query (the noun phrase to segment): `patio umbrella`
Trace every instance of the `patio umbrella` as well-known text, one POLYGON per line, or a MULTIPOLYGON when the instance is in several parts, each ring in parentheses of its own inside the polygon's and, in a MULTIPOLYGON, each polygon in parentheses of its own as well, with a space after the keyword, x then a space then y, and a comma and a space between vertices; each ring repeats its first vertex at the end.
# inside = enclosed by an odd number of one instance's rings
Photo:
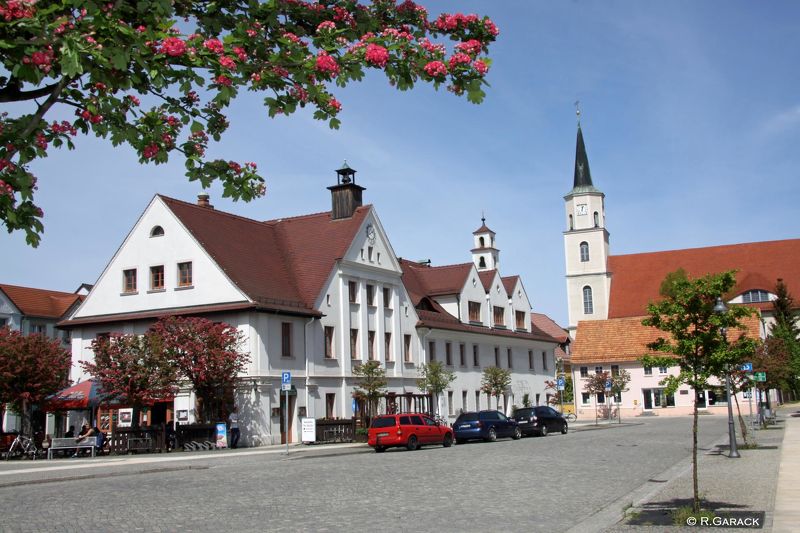
POLYGON ((84 410, 96 407, 102 403, 108 403, 99 382, 96 382, 93 378, 71 386, 48 397, 45 401, 46 408, 53 411, 64 410, 84 410))

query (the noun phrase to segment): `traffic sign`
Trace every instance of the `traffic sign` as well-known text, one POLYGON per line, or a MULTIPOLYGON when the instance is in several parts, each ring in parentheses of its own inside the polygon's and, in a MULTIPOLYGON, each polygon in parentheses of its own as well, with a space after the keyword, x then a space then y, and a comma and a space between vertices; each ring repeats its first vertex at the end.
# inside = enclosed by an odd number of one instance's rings
POLYGON ((561 391, 565 390, 565 378, 560 376, 557 380, 557 391, 561 391))
POLYGON ((287 371, 283 371, 281 376, 282 384, 292 383, 291 382, 291 373, 287 371))
POLYGON ((612 388, 612 382, 610 379, 605 382, 605 389, 606 391, 610 391, 612 388))
POLYGON ((755 372, 754 375, 754 381, 759 382, 765 382, 766 380, 766 372, 755 372))
POLYGON ((752 362, 746 362, 748 363, 744 363, 740 366, 741 371, 747 372, 751 372, 753 371, 753 367, 752 362))
POLYGON ((751 391, 744 391, 743 393, 743 397, 748 399, 752 397, 752 395, 751 391))
POLYGON ((282 383, 281 386, 281 391, 287 391, 285 392, 291 391, 291 383, 282 383))

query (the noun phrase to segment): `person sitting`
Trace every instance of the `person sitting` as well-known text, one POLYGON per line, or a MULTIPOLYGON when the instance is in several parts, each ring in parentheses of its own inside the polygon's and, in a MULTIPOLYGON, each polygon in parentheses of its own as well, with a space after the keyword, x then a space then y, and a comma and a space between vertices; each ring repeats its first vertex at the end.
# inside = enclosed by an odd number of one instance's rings
POLYGON ((68 430, 64 435, 65 438, 74 438, 75 436, 75 427, 74 425, 70 425, 68 430))
MULTIPOLYGON (((80 434, 75 438, 76 444, 85 441, 89 437, 97 437, 96 441, 100 441, 102 437, 98 436, 99 431, 95 427, 91 427, 88 423, 83 423, 80 434)), ((72 457, 78 457, 80 449, 76 449, 76 450, 72 457)))

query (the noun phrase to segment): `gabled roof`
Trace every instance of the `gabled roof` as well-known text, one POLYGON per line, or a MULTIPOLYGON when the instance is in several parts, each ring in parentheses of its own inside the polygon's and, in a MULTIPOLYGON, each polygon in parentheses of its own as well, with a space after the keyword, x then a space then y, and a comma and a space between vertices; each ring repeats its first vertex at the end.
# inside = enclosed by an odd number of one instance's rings
POLYGON ((0 284, 0 289, 19 310, 24 315, 34 317, 60 319, 67 313, 74 304, 83 300, 84 296, 73 293, 25 287, 4 284, 0 284))
POLYGON ((545 314, 532 312, 531 315, 531 322, 533 326, 558 340, 561 343, 566 342, 569 338, 568 332, 545 314))
MULTIPOLYGON (((530 332, 499 328, 491 328, 484 326, 463 323, 439 307, 440 310, 424 310, 418 309, 417 313, 420 319, 417 326, 454 331, 458 331, 526 340, 536 340, 558 344, 558 341, 551 336, 535 327, 530 332)), ((438 304, 434 303, 434 308, 438 308, 438 304)))
POLYGON ((490 270, 480 271, 478 274, 481 281, 486 292, 490 291, 492 287, 492 283, 497 272, 495 269, 490 270))
POLYGON ((439 296, 460 293, 466 283, 468 275, 473 267, 473 263, 466 263, 433 267, 424 265, 420 263, 400 258, 401 267, 403 271, 402 280, 415 306, 426 296, 439 296))
POLYGON ((315 302, 336 262, 344 256, 371 207, 367 206, 358 207, 351 218, 332 220, 329 212, 261 222, 170 198, 159 196, 167 206, 233 282, 255 302, 274 306, 288 310, 305 311, 313 315, 315 302))
MULTIPOLYGON (((644 316, 591 321, 580 321, 577 326, 576 337, 571 346, 571 362, 573 366, 586 363, 621 362, 633 362, 645 355, 654 353, 647 349, 647 344, 655 341, 660 337, 667 337, 666 333, 658 329, 641 325, 644 316)), ((750 316, 742 319, 745 329, 742 333, 754 339, 760 338, 760 319, 756 316, 750 316)), ((729 338, 740 335, 729 332, 729 338)))
POLYGON ((514 276, 500 277, 508 296, 512 296, 517 283, 521 277, 517 275, 512 275, 514 276))
POLYGON ((682 267, 692 278, 733 269, 737 271, 736 295, 756 288, 773 292, 778 278, 782 278, 790 290, 796 293, 800 292, 800 239, 760 242, 658 252, 613 256, 609 256, 609 269, 612 275, 609 309, 609 318, 618 318, 645 314, 647 303, 660 299, 660 286, 666 275, 682 267))

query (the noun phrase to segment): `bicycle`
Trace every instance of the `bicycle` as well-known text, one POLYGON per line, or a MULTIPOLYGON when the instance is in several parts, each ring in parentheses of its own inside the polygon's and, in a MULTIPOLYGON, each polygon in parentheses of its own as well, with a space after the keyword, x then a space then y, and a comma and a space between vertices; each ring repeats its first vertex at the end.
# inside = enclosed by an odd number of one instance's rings
POLYGON ((32 439, 20 434, 15 438, 6 454, 5 460, 9 460, 14 455, 28 456, 30 459, 34 460, 37 458, 38 450, 32 439))
POLYGON ((573 422, 577 420, 577 418, 576 414, 572 413, 563 413, 562 415, 564 419, 568 421, 569 422, 573 422))

